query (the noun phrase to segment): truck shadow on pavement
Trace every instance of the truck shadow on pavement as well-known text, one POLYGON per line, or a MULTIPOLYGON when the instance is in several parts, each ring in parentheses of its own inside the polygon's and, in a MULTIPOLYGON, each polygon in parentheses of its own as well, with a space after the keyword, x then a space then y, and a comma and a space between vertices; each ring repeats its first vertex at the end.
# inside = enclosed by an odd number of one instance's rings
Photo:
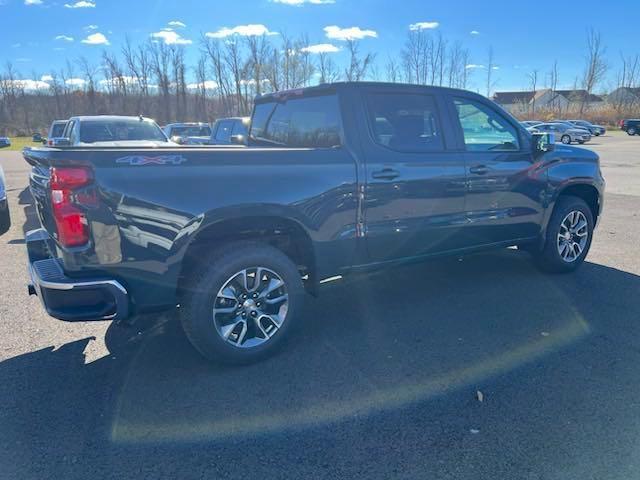
POLYGON ((640 276, 588 262, 574 275, 546 276, 536 272, 523 252, 507 250, 458 260, 448 259, 355 278, 326 286, 319 299, 310 299, 302 322, 280 355, 247 367, 230 367, 207 363, 190 347, 173 315, 143 317, 134 328, 109 327, 106 340, 110 354, 85 365, 85 349, 94 339, 90 338, 25 354, 0 363, 2 449, 0 467, 10 478, 160 478, 220 478, 250 473, 259 479, 282 475, 285 466, 294 478, 332 473, 343 477, 362 473, 363 464, 382 477, 458 471, 461 479, 490 464, 499 479, 530 468, 560 468, 568 455, 586 468, 604 460, 613 444, 617 456, 630 455, 638 445, 632 433, 640 430, 640 377, 637 372, 640 351, 634 340, 640 332, 640 276), (497 447, 513 451, 518 444, 523 452, 508 466, 490 452, 497 447), (468 438, 471 427, 484 433, 484 443, 470 444, 468 438), (553 448, 573 434, 579 447, 553 448), (384 455, 390 444, 401 453, 384 455), (537 448, 538 455, 526 455, 527 448, 537 448), (483 403, 477 400, 477 390, 483 391, 483 403))

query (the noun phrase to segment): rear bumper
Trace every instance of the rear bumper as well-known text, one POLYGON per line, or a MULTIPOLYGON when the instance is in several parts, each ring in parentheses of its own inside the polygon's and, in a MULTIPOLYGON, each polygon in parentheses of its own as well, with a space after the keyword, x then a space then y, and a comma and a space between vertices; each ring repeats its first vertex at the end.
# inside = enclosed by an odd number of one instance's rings
POLYGON ((50 247, 51 239, 47 232, 43 229, 39 229, 27 233, 26 242, 29 259, 29 271, 32 283, 28 287, 29 294, 36 294, 40 299, 47 313, 55 318, 66 321, 123 320, 129 316, 129 299, 128 293, 124 286, 115 279, 101 277, 77 279, 68 277, 65 273, 60 260, 52 256, 50 247))

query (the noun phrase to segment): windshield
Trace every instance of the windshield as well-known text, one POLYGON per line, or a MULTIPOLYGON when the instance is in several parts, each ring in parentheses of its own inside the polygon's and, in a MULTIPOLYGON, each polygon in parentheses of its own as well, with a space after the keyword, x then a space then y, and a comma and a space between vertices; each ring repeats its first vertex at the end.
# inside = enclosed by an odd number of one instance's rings
POLYGON ((171 136, 192 137, 209 137, 211 134, 211 128, 208 126, 181 126, 177 127, 171 127, 171 136))
POLYGON ((103 120, 87 121, 82 121, 80 129, 80 143, 86 143, 121 141, 140 141, 144 140, 165 142, 167 139, 160 129, 155 123, 145 120, 121 120, 107 121, 103 120))

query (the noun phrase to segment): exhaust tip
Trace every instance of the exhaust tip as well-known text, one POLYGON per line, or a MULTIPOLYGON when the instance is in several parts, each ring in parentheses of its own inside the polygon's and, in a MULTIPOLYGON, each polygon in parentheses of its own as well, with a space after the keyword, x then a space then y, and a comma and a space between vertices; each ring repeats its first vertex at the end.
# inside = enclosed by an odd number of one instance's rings
POLYGON ((32 284, 27 285, 28 291, 29 296, 37 295, 37 293, 34 285, 32 284))

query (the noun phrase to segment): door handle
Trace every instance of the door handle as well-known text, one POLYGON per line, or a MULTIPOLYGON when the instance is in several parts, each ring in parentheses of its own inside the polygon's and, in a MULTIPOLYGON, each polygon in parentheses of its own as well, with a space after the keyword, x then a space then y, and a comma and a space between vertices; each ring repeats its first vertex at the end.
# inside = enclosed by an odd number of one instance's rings
POLYGON ((477 166, 471 167, 469 170, 470 173, 480 175, 488 174, 491 169, 485 165, 479 165, 477 166))
POLYGON ((401 175, 400 174, 399 172, 391 168, 386 167, 388 168, 383 168, 383 169, 372 173, 372 177, 375 179, 393 180, 394 179, 401 175))

